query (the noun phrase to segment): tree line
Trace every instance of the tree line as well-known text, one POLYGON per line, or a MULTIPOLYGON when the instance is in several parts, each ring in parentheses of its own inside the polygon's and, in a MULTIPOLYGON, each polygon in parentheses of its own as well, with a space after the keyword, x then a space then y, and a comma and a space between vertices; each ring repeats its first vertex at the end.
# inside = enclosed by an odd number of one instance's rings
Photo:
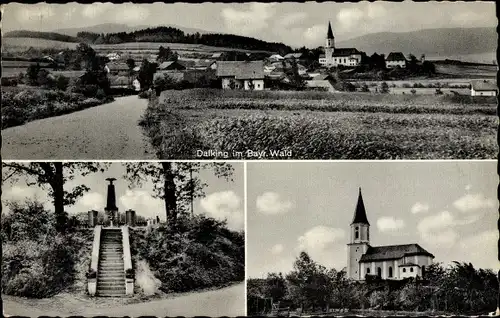
POLYGON ((248 313, 252 315, 263 314, 267 308, 258 305, 259 300, 270 299, 274 302, 282 302, 294 309, 312 312, 327 311, 331 308, 343 309, 348 311, 364 309, 429 312, 439 312, 457 314, 482 314, 494 310, 497 305, 498 283, 496 274, 491 270, 477 269, 470 263, 453 262, 451 266, 445 267, 438 263, 433 264, 426 269, 425 277, 411 278, 399 281, 385 281, 377 279, 373 279, 362 282, 355 281, 348 278, 345 270, 329 269, 313 261, 307 253, 302 252, 295 262, 292 271, 285 275, 281 273, 269 273, 265 279, 249 279, 247 283, 248 313))

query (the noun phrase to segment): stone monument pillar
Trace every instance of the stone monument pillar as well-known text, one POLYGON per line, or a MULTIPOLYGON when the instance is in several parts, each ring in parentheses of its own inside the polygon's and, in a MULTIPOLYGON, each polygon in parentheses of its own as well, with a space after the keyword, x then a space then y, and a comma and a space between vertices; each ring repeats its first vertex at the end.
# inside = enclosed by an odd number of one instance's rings
POLYGON ((134 227, 136 224, 136 214, 134 210, 129 209, 129 210, 126 211, 126 225, 134 227))
POLYGON ((118 226, 118 209, 116 205, 116 200, 115 187, 113 183, 116 179, 114 178, 107 178, 106 180, 110 182, 108 185, 107 200, 107 204, 105 208, 105 212, 109 217, 111 222, 111 226, 118 226))
POLYGON ((90 211, 88 211, 88 223, 90 227, 95 227, 97 224, 97 219, 98 211, 92 210, 90 211))

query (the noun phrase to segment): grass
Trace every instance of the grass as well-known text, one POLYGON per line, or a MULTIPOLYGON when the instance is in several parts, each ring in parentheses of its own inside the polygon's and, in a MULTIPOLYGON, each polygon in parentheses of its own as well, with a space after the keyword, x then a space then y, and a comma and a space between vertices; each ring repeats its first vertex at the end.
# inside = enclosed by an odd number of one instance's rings
POLYGON ((247 150, 263 151, 266 159, 493 159, 497 154, 496 135, 497 123, 495 98, 472 99, 468 97, 440 96, 411 96, 355 93, 345 94, 332 94, 320 92, 253 92, 210 90, 186 90, 182 91, 167 91, 157 100, 151 102, 141 122, 162 159, 198 159, 197 150, 225 152, 218 156, 206 157, 202 159, 254 159, 247 156, 247 150), (286 151, 286 158, 272 156, 271 151, 286 151))

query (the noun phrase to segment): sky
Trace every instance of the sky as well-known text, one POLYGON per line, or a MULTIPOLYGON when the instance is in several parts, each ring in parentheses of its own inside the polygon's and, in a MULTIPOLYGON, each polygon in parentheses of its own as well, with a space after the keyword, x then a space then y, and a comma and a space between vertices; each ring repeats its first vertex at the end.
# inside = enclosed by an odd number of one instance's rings
MULTIPOLYGON (((135 210, 137 214, 146 218, 159 216, 161 220, 166 220, 164 202, 160 199, 156 199, 151 196, 153 187, 152 183, 146 183, 139 187, 130 189, 128 181, 124 179, 125 167, 123 163, 111 163, 108 170, 83 177, 77 173, 75 178, 64 186, 67 191, 77 185, 84 184, 91 189, 77 201, 75 205, 66 207, 66 211, 71 214, 92 210, 103 211, 106 204, 107 187, 108 183, 105 179, 112 177, 117 179, 114 183, 116 192, 117 206, 120 213, 130 209, 135 210)), ((201 199, 196 199, 194 205, 194 213, 207 215, 220 220, 227 219, 228 227, 234 230, 244 230, 244 179, 243 163, 233 162, 232 165, 234 169, 233 182, 227 181, 223 178, 218 178, 209 170, 201 171, 199 177, 209 185, 205 190, 206 196, 201 199)), ((24 178, 14 183, 6 182, 2 188, 2 209, 7 212, 5 204, 8 201, 25 201, 25 199, 36 199, 43 203, 47 209, 53 209, 51 201, 46 195, 47 191, 36 186, 27 186, 24 178)))
POLYGON ((207 3, 193 4, 181 3, 167 4, 163 3, 141 4, 126 3, 122 4, 105 3, 85 4, 70 3, 66 4, 26 4, 12 3, 5 6, 2 24, 5 31, 20 29, 50 31, 64 28, 90 26, 106 23, 118 23, 131 25, 147 25, 154 26, 170 24, 216 32, 237 34, 285 44, 296 47, 302 46, 311 47, 323 45, 327 30, 327 24, 330 20, 337 42, 370 33, 381 32, 401 32, 432 28, 461 27, 496 27, 495 2, 427 2, 419 3, 408 1, 400 2, 371 2, 363 1, 355 3, 316 2, 296 3, 207 3))
POLYGON ((498 269, 497 250, 498 231, 496 227, 498 216, 498 202, 496 195, 498 180, 495 161, 477 161, 361 162, 248 162, 247 167, 247 277, 264 278, 268 272, 288 272, 293 269, 293 263, 301 251, 306 251, 317 262, 329 268, 343 269, 347 264, 347 244, 360 186, 370 226, 370 245, 375 246, 416 243, 435 255, 434 261, 448 265, 453 261, 470 262, 477 268, 498 269))

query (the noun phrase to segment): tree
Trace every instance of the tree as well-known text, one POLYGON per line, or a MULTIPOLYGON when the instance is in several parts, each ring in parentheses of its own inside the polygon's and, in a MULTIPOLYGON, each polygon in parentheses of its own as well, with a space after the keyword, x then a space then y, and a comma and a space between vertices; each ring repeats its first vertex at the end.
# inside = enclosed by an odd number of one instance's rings
MULTIPOLYGON (((131 58, 130 58, 128 59, 127 59, 126 63, 129 69, 129 74, 130 82, 134 71, 133 70, 135 67, 135 60, 131 58)), ((131 86, 131 81, 130 84, 131 86)))
POLYGON ((280 274, 273 273, 268 273, 266 280, 265 291, 266 296, 271 298, 275 301, 279 301, 283 299, 286 295, 287 291, 286 281, 281 272, 280 274))
POLYGON ((38 63, 36 64, 29 65, 26 71, 26 75, 28 84, 33 86, 38 85, 38 74, 41 69, 40 65, 38 63))
POLYGON ((41 162, 23 163, 9 162, 3 164, 3 174, 8 177, 2 180, 16 183, 22 176, 28 186, 36 185, 42 188, 48 188, 48 194, 53 200, 56 223, 56 229, 61 232, 65 230, 67 221, 67 215, 64 209, 64 205, 71 205, 86 192, 90 190, 86 185, 82 184, 75 187, 70 191, 66 191, 64 188, 65 183, 73 179, 77 173, 83 177, 91 173, 102 172, 107 168, 107 164, 84 162, 80 163, 70 162, 65 163, 61 162, 41 162))
POLYGON ((298 69, 298 65, 295 59, 296 58, 292 58, 291 62, 290 79, 291 85, 292 85, 298 90, 302 90, 306 85, 305 81, 304 80, 299 73, 298 69))
POLYGON ((172 51, 169 47, 166 47, 160 46, 158 55, 157 56, 157 61, 159 64, 164 62, 167 61, 176 61, 178 60, 178 56, 176 52, 172 51))
POLYGON ((137 79, 139 80, 141 87, 141 89, 146 90, 147 90, 152 86, 153 82, 154 75, 156 71, 157 65, 156 63, 151 63, 146 59, 145 58, 142 62, 137 79))
POLYGON ((146 181, 152 181, 153 185, 153 197, 163 199, 165 203, 165 209, 167 222, 175 224, 179 215, 187 215, 192 207, 192 203, 194 199, 204 196, 204 188, 208 185, 200 179, 199 174, 202 170, 212 170, 217 177, 232 181, 233 168, 231 164, 215 162, 217 163, 167 162, 156 163, 146 162, 131 162, 126 164, 126 173, 125 177, 129 180, 129 187, 139 186, 146 181))

